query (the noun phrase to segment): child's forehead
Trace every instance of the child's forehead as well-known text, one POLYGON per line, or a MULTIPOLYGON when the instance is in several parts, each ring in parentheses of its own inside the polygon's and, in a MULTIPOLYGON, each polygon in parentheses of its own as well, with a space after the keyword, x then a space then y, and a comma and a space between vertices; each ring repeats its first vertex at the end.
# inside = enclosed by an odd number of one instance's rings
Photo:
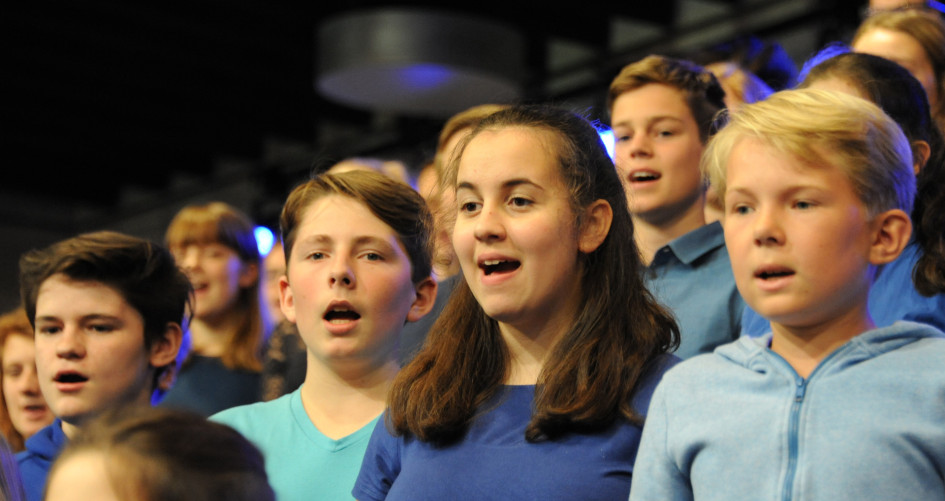
POLYGON ((682 114, 682 118, 689 117, 695 119, 688 94, 685 90, 669 83, 657 82, 648 82, 628 90, 618 95, 614 102, 613 112, 615 122, 619 121, 621 115, 650 115, 654 114, 670 116, 676 114, 682 114), (634 106, 620 106, 624 104, 630 104, 634 106))
POLYGON ((42 282, 37 293, 37 316, 47 309, 54 313, 60 310, 87 315, 92 315, 109 313, 132 312, 140 315, 139 311, 129 302, 120 288, 106 281, 86 278, 74 278, 62 273, 58 273, 51 276, 42 282))
POLYGON ((760 169, 787 169, 796 179, 836 173, 838 181, 852 187, 851 169, 840 155, 823 145, 812 142, 803 147, 797 145, 780 143, 751 136, 746 136, 737 140, 726 163, 727 176, 730 182, 733 164, 745 170, 760 169), (759 157, 775 159, 775 161, 759 163, 746 159, 759 157))
POLYGON ((400 237, 391 226, 371 210, 370 206, 365 202, 354 197, 341 194, 332 193, 320 197, 314 200, 304 209, 300 223, 297 242, 318 236, 320 238, 345 238, 355 236, 374 236, 385 239, 393 236, 399 243, 400 237))

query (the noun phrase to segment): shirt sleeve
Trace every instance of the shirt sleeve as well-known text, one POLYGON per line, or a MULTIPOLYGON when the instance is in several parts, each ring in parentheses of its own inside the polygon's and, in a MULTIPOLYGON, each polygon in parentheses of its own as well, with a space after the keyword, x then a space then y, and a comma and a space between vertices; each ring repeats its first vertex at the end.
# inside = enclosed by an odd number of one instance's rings
POLYGON ((369 442, 352 494, 358 501, 379 501, 384 500, 401 470, 401 454, 404 437, 397 437, 392 435, 387 427, 388 416, 386 412, 378 420, 369 442))
POLYGON ((692 489, 687 477, 680 471, 669 450, 667 410, 665 395, 667 385, 663 384, 657 386, 650 403, 649 412, 646 419, 639 449, 632 474, 630 501, 658 500, 689 501, 693 499, 692 489))

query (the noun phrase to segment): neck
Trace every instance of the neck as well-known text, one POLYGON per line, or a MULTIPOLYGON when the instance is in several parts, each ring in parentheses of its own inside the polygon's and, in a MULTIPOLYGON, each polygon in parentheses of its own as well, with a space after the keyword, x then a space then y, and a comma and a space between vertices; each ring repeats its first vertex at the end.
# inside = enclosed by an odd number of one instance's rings
POLYGON ((649 265, 654 258, 657 251, 675 239, 705 225, 704 205, 702 197, 698 203, 693 204, 684 211, 674 214, 670 217, 651 217, 647 215, 631 214, 634 225, 634 238, 645 264, 649 265))
POLYGON ((230 314, 211 317, 194 318, 189 327, 193 352, 202 355, 210 357, 220 357, 228 348, 231 341, 236 334, 241 319, 239 315, 230 314))
POLYGON ((773 334, 771 349, 787 361, 802 378, 807 378, 826 357, 854 337, 876 327, 866 308, 865 300, 861 306, 845 314, 831 318, 827 321, 802 327, 795 327, 773 322, 771 323, 773 334))
POLYGON ((78 425, 72 424, 65 421, 61 421, 61 425, 63 432, 68 439, 73 440, 80 430, 79 429, 78 425))
POLYGON ((511 385, 531 385, 536 384, 547 359, 556 344, 567 332, 574 319, 574 311, 569 314, 552 314, 539 326, 533 326, 524 329, 500 322, 499 329, 510 355, 509 359, 510 365, 505 383, 511 385))
POLYGON ((325 435, 333 439, 339 439, 360 429, 383 412, 386 406, 386 398, 392 382, 399 369, 395 355, 381 363, 365 364, 348 364, 344 367, 333 367, 316 358, 309 352, 307 356, 307 364, 306 377, 301 389, 302 402, 307 414, 315 426, 325 435))
MULTIPOLYGON (((104 412, 116 409, 131 409, 141 407, 151 407, 151 395, 153 390, 148 382, 148 386, 133 390, 122 398, 107 404, 107 407, 79 416, 74 416, 66 418, 59 416, 61 421, 62 430, 66 437, 72 440, 80 433, 87 424, 93 421, 104 412)), ((146 380, 150 382, 153 378, 153 370, 150 370, 146 380)))

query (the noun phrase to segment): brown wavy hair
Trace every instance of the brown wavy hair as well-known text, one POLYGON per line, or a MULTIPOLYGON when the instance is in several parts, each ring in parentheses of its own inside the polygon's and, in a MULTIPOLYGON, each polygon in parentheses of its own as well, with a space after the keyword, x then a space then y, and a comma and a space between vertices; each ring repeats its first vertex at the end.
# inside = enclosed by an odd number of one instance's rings
MULTIPOLYGON (((262 271, 262 264, 254 233, 255 226, 248 216, 237 209, 223 202, 212 202, 202 205, 191 205, 180 210, 171 221, 165 235, 165 241, 173 254, 189 245, 221 244, 233 250, 244 264, 252 264, 262 271)), ((227 368, 247 370, 257 372, 261 371, 264 346, 269 329, 268 320, 263 312, 259 276, 250 287, 240 289, 233 315, 240 315, 239 327, 230 342, 230 349, 222 353, 221 360, 227 368)))
MULTIPOLYGON (((634 241, 632 225, 622 185, 594 127, 581 117, 567 111, 547 106, 518 106, 502 110, 483 120, 459 146, 447 172, 452 183, 466 144, 483 130, 496 131, 512 127, 551 132, 562 177, 569 190, 571 209, 579 228, 578 213, 600 198, 612 205, 613 218, 608 235, 595 251, 581 255, 583 300, 572 325, 552 350, 537 382, 533 416, 525 432, 527 441, 553 439, 569 432, 601 430, 621 418, 640 423, 641 417, 631 408, 631 398, 642 375, 655 358, 678 345, 678 328, 668 311, 658 304, 642 283, 642 262, 634 241)), ((508 375, 509 353, 495 320, 487 316, 463 280, 459 282, 443 312, 430 331, 424 348, 396 377, 389 398, 389 425, 395 434, 415 436, 423 441, 444 445, 460 439, 483 404, 496 394, 508 375)))

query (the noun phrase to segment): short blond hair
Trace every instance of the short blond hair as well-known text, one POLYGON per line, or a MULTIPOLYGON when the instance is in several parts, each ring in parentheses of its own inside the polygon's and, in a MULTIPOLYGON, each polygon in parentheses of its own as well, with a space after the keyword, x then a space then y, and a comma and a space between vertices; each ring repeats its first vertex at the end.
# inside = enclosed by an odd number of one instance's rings
POLYGON ((776 92, 766 100, 744 106, 738 113, 731 116, 728 124, 710 140, 701 161, 702 172, 717 190, 723 203, 726 189, 726 169, 733 150, 742 139, 753 139, 811 166, 830 165, 841 169, 849 179, 857 195, 872 216, 895 207, 911 213, 916 189, 910 144, 897 124, 878 107, 869 101, 837 92, 811 89, 776 92))

